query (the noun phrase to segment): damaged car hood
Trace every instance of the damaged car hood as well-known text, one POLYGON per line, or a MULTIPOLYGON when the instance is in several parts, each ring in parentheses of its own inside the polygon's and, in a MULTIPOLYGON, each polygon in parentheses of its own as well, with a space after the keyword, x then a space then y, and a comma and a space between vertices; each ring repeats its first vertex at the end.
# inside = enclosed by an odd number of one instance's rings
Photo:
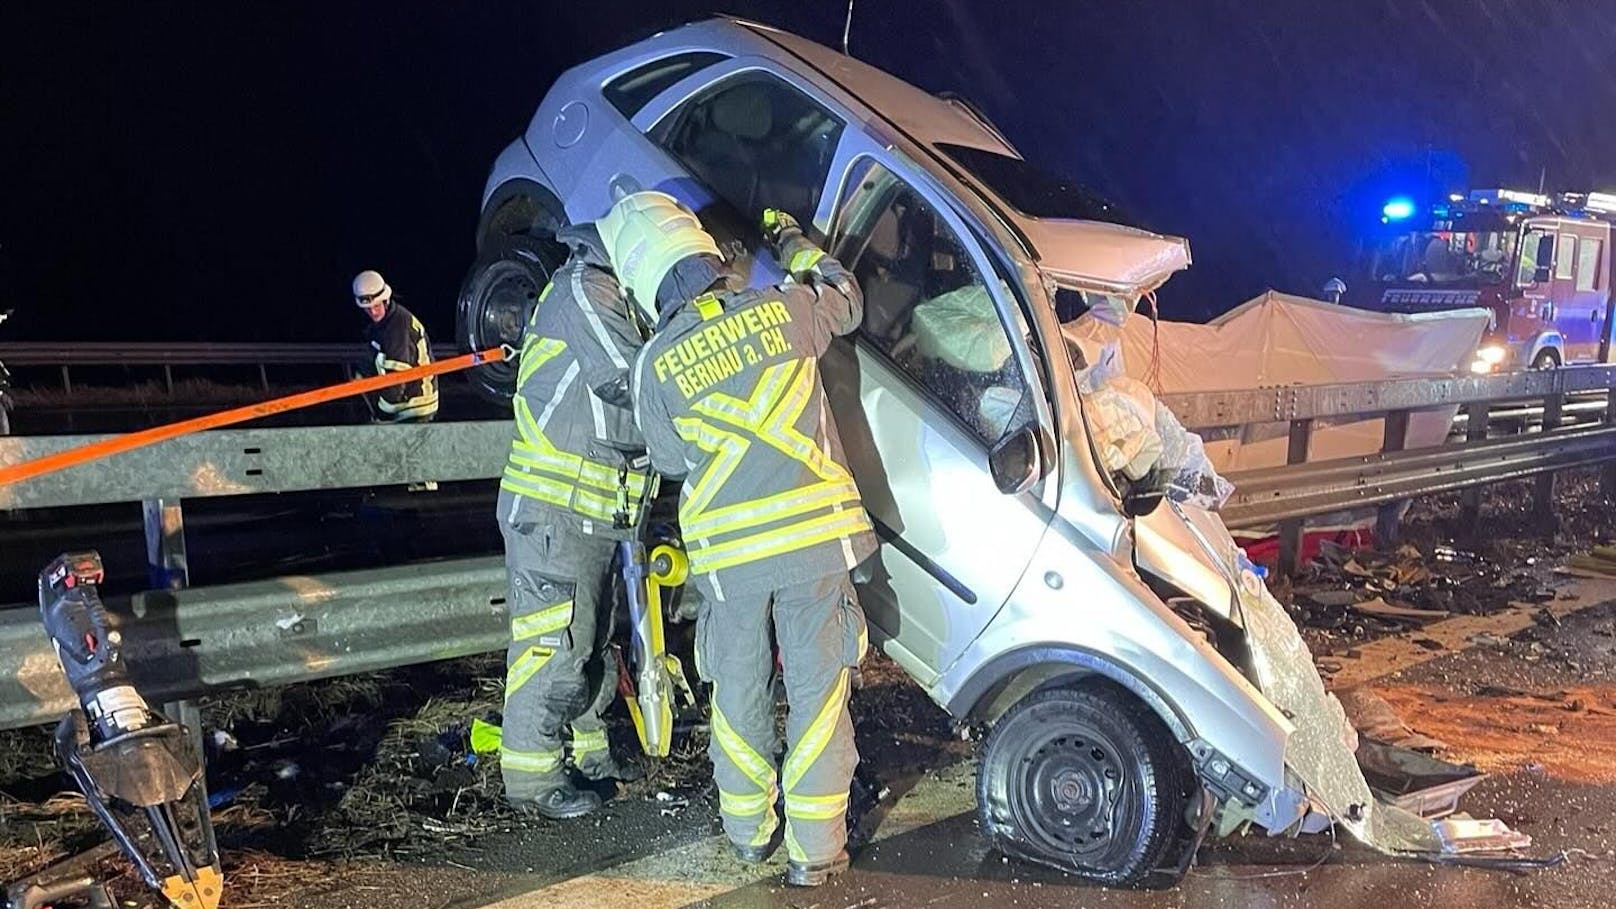
POLYGON ((1175 273, 1191 265, 1190 245, 1186 239, 1103 222, 1049 218, 1020 220, 1016 223, 1036 251, 1039 270, 1057 281, 1082 285, 1106 292, 1136 296, 1153 290, 1175 273))

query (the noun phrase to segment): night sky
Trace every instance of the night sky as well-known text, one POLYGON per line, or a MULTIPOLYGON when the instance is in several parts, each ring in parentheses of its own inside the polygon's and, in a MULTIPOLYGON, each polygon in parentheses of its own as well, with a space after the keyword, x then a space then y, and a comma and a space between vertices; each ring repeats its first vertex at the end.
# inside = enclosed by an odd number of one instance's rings
MULTIPOLYGON (((554 76, 569 65, 711 10, 691 2, 352 4, 40 3, 0 3, 0 306, 19 310, 7 339, 349 341, 361 330, 346 284, 358 269, 379 268, 440 340, 451 338, 454 294, 470 262, 480 189, 495 154, 521 131, 554 76)), ((1616 0, 1190 0, 1143 2, 856 0, 852 53, 928 90, 956 90, 976 100, 1030 159, 1111 197, 1153 229, 1189 236, 1197 263, 1162 294, 1169 316, 1203 319, 1271 286, 1309 294, 1349 261, 1388 194, 1498 184, 1616 190, 1616 0)), ((735 2, 726 9, 838 45, 842 3, 735 2)))

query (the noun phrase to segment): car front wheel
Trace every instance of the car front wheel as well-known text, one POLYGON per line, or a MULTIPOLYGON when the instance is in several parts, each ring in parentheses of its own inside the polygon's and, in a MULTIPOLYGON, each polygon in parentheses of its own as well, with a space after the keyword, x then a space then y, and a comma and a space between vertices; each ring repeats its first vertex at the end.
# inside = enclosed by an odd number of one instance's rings
POLYGON ((1164 866, 1175 881, 1182 856, 1169 854, 1183 847, 1191 776, 1183 753, 1156 715, 1125 690, 1104 684, 1039 691, 1019 702, 996 725, 984 746, 979 769, 978 799, 981 828, 998 851, 1110 885, 1158 884, 1164 866))

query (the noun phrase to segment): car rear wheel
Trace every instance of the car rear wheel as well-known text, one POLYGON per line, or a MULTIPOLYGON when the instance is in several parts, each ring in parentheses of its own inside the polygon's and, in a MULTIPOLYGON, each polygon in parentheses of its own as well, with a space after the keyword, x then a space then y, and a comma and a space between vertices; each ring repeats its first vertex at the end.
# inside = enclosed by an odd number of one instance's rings
POLYGON ((985 743, 979 768, 978 797, 980 823, 984 832, 998 851, 1111 885, 1158 884, 1165 865, 1170 879, 1177 880, 1181 856, 1169 854, 1183 848, 1190 775, 1185 755, 1157 717, 1125 690, 1104 684, 1038 691, 1017 704, 999 722, 985 743))
MULTIPOLYGON (((524 328, 542 290, 565 256, 563 248, 552 239, 529 235, 506 236, 485 244, 463 283, 457 306, 457 339, 466 350, 483 350, 503 344, 519 349, 524 328)), ((514 359, 479 366, 469 374, 473 388, 487 399, 508 402, 514 390, 517 366, 514 359)))
POLYGON ((1531 364, 1531 368, 1537 370, 1544 370, 1557 368, 1560 364, 1560 359, 1556 352, 1552 349, 1546 349, 1539 352, 1533 360, 1531 364))

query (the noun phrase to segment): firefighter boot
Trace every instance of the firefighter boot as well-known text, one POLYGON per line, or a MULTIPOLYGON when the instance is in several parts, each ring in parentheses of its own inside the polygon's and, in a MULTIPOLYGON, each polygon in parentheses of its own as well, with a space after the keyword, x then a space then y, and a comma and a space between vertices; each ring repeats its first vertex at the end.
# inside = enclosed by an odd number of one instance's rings
POLYGON ((520 810, 535 813, 550 820, 564 820, 585 816, 599 809, 602 803, 599 795, 591 791, 578 789, 563 773, 555 783, 539 791, 536 795, 515 801, 514 805, 520 810))
POLYGON ((789 860, 785 880, 788 885, 800 887, 816 887, 825 883, 830 876, 841 873, 849 867, 850 859, 845 849, 830 859, 820 862, 799 862, 795 860, 789 860))

